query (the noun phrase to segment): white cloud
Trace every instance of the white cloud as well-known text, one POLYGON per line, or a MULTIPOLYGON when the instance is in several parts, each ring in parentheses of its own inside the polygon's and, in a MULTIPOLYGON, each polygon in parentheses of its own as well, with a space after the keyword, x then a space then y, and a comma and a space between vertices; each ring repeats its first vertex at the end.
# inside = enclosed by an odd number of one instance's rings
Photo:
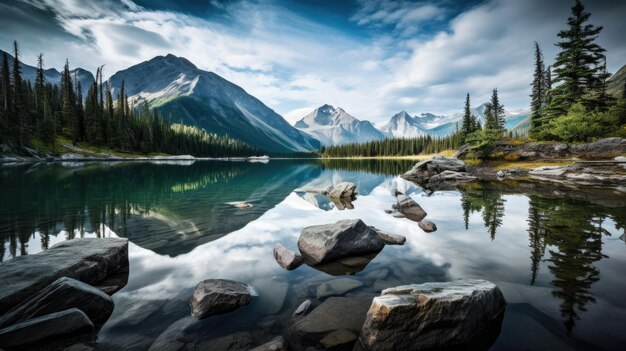
MULTIPOLYGON (((507 108, 517 109, 528 105, 529 84, 532 72, 532 44, 536 39, 545 51, 546 62, 550 62, 555 54, 556 33, 563 27, 571 5, 570 0, 544 1, 491 0, 473 7, 451 19, 453 11, 448 1, 417 2, 399 1, 363 2, 349 21, 361 26, 367 38, 312 20, 270 2, 239 2, 227 4, 217 2, 212 6, 225 12, 228 20, 204 19, 178 12, 147 10, 128 0, 85 1, 21 0, 13 14, 33 21, 21 26, 5 12, 0 19, 20 29, 10 32, 0 23, 0 46, 6 49, 14 38, 21 42, 26 63, 32 63, 38 52, 46 53, 46 67, 60 67, 67 56, 72 65, 94 70, 99 65, 106 64, 105 75, 159 55, 170 53, 185 57, 202 69, 210 70, 239 85, 293 122, 297 114, 326 103, 342 107, 358 118, 382 121, 399 111, 448 113, 460 111, 466 92, 471 93, 474 104, 485 101, 494 87, 498 87, 507 108), (30 3, 42 14, 51 13, 63 32, 53 33, 43 19, 25 16, 24 3, 30 3)), ((626 3, 612 0, 588 3, 592 23, 606 26, 599 40, 608 50, 609 68, 613 72, 623 65, 626 52, 621 33, 626 32, 626 22, 618 20, 626 11, 626 3)), ((3 4, 0 9, 11 10, 11 6, 3 4)))

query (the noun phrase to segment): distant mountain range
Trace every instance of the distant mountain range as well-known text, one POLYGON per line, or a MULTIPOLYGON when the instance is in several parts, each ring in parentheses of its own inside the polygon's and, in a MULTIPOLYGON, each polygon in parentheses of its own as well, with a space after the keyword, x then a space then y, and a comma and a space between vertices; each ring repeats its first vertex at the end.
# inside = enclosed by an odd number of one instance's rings
MULTIPOLYGON (((316 150, 322 145, 327 146, 392 138, 412 138, 428 135, 438 137, 446 136, 455 132, 462 119, 462 113, 439 115, 424 113, 412 116, 404 111, 395 114, 378 129, 368 121, 357 119, 341 108, 328 105, 321 106, 302 118, 292 126, 281 116, 240 87, 212 72, 202 70, 186 59, 169 54, 165 56, 159 56, 116 73, 109 79, 115 99, 121 87, 121 82, 125 81, 125 92, 135 106, 144 101, 174 122, 197 126, 220 135, 228 135, 271 153, 286 153, 316 150)), ((530 123, 530 110, 506 111, 506 128, 515 131, 526 131, 530 123)), ((609 80, 609 93, 620 97, 626 77, 626 65, 609 80)), ((85 98, 89 87, 94 81, 93 73, 77 67, 70 72, 81 83, 82 93, 85 98)), ((61 74, 56 68, 45 69, 46 80, 54 84, 60 83, 61 74)), ((34 83, 37 68, 22 63, 23 78, 34 83)), ((484 126, 485 103, 471 110, 484 126)), ((7 53, 11 67, 14 58, 7 53)))
POLYGON ((382 132, 374 127, 369 121, 361 121, 355 118, 346 112, 341 108, 335 108, 329 105, 323 105, 312 112, 295 123, 295 127, 317 139, 325 146, 359 142, 364 142, 383 139, 387 136, 382 132))
MULTIPOLYGON (((374 140, 381 140, 385 138, 414 138, 428 135, 439 137, 450 135, 455 132, 463 117, 462 112, 450 115, 437 115, 430 113, 424 113, 413 116, 406 112, 402 111, 392 116, 390 120, 378 129, 369 122, 356 119, 341 108, 335 108, 329 105, 323 105, 298 121, 294 126, 319 140, 324 145, 338 145, 356 142, 364 142, 374 140)), ((505 111, 505 125, 507 129, 512 130, 519 124, 530 116, 530 110, 523 110, 519 111, 505 111)), ((485 118, 484 114, 486 104, 483 104, 471 110, 484 126, 485 118)))

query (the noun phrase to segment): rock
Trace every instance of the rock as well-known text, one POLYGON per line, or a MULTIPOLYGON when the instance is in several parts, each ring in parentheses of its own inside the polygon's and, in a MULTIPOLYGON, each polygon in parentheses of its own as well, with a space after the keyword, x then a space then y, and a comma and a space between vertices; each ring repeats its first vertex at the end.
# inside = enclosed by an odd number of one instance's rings
POLYGON ((108 319, 113 311, 114 305, 112 298, 96 288, 71 278, 62 277, 57 280, 47 287, 24 301, 19 305, 0 317, 0 328, 29 320, 41 316, 73 308, 77 308, 87 315, 97 328, 101 327, 108 319))
POLYGON ((465 172, 459 172, 446 170, 440 173, 441 174, 434 175, 429 179, 428 184, 433 185, 440 183, 453 183, 468 182, 476 180, 477 178, 465 172))
POLYGON ((283 268, 288 270, 292 270, 299 267, 303 262, 302 256, 298 253, 293 252, 289 250, 279 243, 278 242, 275 246, 273 253, 275 259, 279 265, 283 268))
POLYGON ((395 212, 393 210, 385 209, 384 212, 388 214, 391 214, 395 212))
POLYGON ((342 295, 349 291, 357 288, 363 286, 363 283, 357 280, 350 278, 341 278, 335 279, 323 283, 319 285, 316 290, 316 297, 319 299, 329 296, 336 295, 342 295))
POLYGON ((284 351, 288 350, 288 344, 286 340, 283 336, 278 336, 269 342, 252 349, 249 351, 284 351))
POLYGON ((236 208, 243 209, 252 208, 253 206, 253 205, 247 202, 243 201, 237 201, 233 202, 228 202, 224 204, 230 205, 236 208))
POLYGON ((333 224, 319 225, 307 227, 302 230, 298 242, 299 249, 308 264, 314 265, 339 259, 345 257, 377 252, 381 251, 385 244, 375 231, 369 227, 359 219, 353 220, 342 220, 333 224))
POLYGON ((95 349, 92 347, 81 343, 79 344, 75 344, 71 346, 64 349, 62 350, 65 351, 92 351, 95 349))
POLYGON ((351 347, 358 338, 356 334, 348 330, 342 329, 331 332, 319 341, 324 346, 326 350, 335 350, 346 349, 351 350, 351 347))
POLYGON ((423 220, 419 222, 418 225, 422 230, 428 233, 436 231, 437 229, 436 225, 431 221, 427 220, 423 220))
POLYGON ((330 297, 321 304, 302 319, 294 324, 290 329, 290 338, 318 341, 322 337, 331 332, 342 329, 348 330, 358 334, 362 327, 370 304, 373 298, 369 297, 330 297))
POLYGON ((419 162, 412 169, 401 176, 402 178, 415 181, 419 183, 426 182, 432 176, 446 171, 461 172, 465 172, 466 170, 464 161, 454 158, 448 158, 437 155, 431 159, 419 162))
POLYGON ((394 206, 395 209, 407 218, 418 222, 422 220, 427 214, 421 207, 420 205, 415 202, 412 198, 406 195, 400 194, 397 197, 397 202, 394 206))
POLYGON ((94 287, 109 295, 112 295, 127 285, 128 281, 129 271, 129 267, 125 266, 110 274, 103 280, 97 283, 94 287))
POLYGON ((385 243, 385 244, 392 245, 403 245, 406 241, 406 237, 399 235, 388 233, 383 231, 379 229, 374 228, 380 237, 385 243))
POLYGON ((354 209, 354 206, 352 202, 353 198, 351 197, 342 197, 338 198, 329 198, 338 210, 353 209, 354 209))
POLYGON ((396 211, 392 213, 392 216, 395 218, 405 218, 407 217, 403 214, 397 211, 396 211))
POLYGON ((496 173, 497 177, 498 177, 502 178, 506 176, 506 173, 504 171, 500 170, 496 173))
POLYGON ((560 176, 564 174, 564 173, 568 171, 569 167, 565 166, 545 166, 541 167, 535 168, 529 171, 530 176, 531 175, 544 176, 560 176))
POLYGON ((288 282, 275 277, 267 278, 256 280, 253 284, 255 291, 259 294, 258 299, 254 306, 255 311, 263 315, 273 315, 278 313, 282 308, 284 304, 289 286, 288 282))
POLYGON ((305 314, 311 306, 312 302, 308 299, 301 303, 295 311, 293 315, 296 316, 301 316, 305 314))
POLYGON ((238 332, 231 334, 223 335, 219 327, 219 322, 213 322, 210 320, 197 321, 191 317, 186 317, 177 321, 172 324, 154 340, 148 351, 173 351, 196 350, 235 351, 249 350, 253 346, 253 342, 251 334, 247 332, 238 332))
POLYGON ((46 250, 34 255, 19 256, 0 265, 0 314, 4 313, 15 306, 28 297, 33 295, 62 277, 72 278, 91 285, 96 285, 121 268, 128 266, 128 240, 121 238, 80 238, 66 241, 57 244, 46 250))
POLYGON ((356 191, 355 193, 356 186, 354 183, 348 182, 341 182, 334 187, 327 195, 332 199, 346 198, 350 198, 356 196, 356 191))
POLYGON ((24 347, 24 345, 45 342, 58 339, 66 339, 86 334, 90 334, 94 332, 94 326, 85 313, 75 307, 64 311, 43 315, 11 326, 0 330, 0 347, 7 348, 24 347))
POLYGON ((230 312, 250 303, 253 295, 253 289, 246 284, 235 281, 223 279, 208 279, 198 283, 189 302, 191 309, 192 316, 198 319, 202 319, 214 315, 230 312))
POLYGON ((380 296, 374 298, 361 332, 360 343, 366 350, 425 350, 456 347, 475 343, 481 343, 488 333, 491 336, 494 327, 498 334, 506 304, 502 294, 495 284, 483 280, 459 280, 450 282, 407 285, 383 290, 380 296))

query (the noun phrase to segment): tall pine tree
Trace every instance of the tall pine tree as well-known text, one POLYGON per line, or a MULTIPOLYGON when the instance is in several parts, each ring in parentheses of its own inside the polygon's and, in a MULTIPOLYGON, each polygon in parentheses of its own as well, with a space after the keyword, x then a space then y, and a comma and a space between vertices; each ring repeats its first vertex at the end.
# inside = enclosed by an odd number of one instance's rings
POLYGON ((27 113, 25 103, 25 94, 22 83, 22 77, 21 64, 19 61, 19 51, 17 42, 15 40, 13 44, 14 48, 14 59, 13 68, 12 87, 13 109, 10 111, 8 121, 8 127, 11 132, 16 134, 15 135, 18 146, 22 146, 26 145, 28 136, 27 123, 27 113))
POLYGON ((602 108, 603 103, 593 96, 598 88, 598 80, 606 80, 602 72, 602 67, 605 57, 603 48, 598 45, 595 41, 602 30, 601 26, 596 26, 587 23, 590 16, 585 10, 580 0, 576 0, 575 4, 572 8, 572 15, 567 19, 568 28, 559 32, 558 37, 562 40, 555 45, 560 49, 553 66, 554 82, 561 83, 550 91, 551 102, 546 111, 548 118, 554 118, 566 114, 568 110, 575 102, 582 101, 587 108, 593 109, 602 108))
POLYGON ((462 121, 462 125, 460 139, 461 137, 461 143, 464 143, 467 136, 475 130, 475 119, 471 112, 470 99, 469 92, 466 97, 464 109, 464 113, 462 121))
POLYGON ((546 73, 544 69, 544 63, 542 53, 538 43, 535 41, 535 65, 530 98, 531 96, 531 123, 530 134, 533 135, 537 132, 541 125, 542 114, 545 101, 546 77, 546 73))
POLYGON ((487 105, 485 111, 485 129, 500 131, 504 131, 505 119, 504 106, 500 102, 498 95, 497 87, 492 92, 492 96, 490 101, 487 105))

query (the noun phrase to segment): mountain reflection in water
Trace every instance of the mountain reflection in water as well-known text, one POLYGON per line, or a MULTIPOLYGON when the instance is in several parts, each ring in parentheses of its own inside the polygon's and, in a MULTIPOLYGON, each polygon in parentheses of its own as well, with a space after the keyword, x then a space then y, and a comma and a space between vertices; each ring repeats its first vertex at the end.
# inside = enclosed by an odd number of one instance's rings
POLYGON ((189 164, 110 163, 14 166, 0 168, 0 258, 6 260, 19 255, 33 254, 63 240, 81 236, 119 236, 129 238, 130 272, 128 285, 114 296, 116 310, 100 332, 98 343, 102 349, 147 349, 166 329, 184 325, 185 337, 207 340, 241 332, 249 333, 256 344, 283 333, 291 325, 291 314, 303 300, 312 299, 317 306, 316 287, 335 278, 331 273, 304 265, 293 272, 281 269, 272 258, 272 248, 277 242, 294 251, 302 227, 356 218, 385 231, 408 237, 405 246, 387 246, 350 275, 363 284, 341 296, 372 297, 385 288, 398 285, 465 278, 489 279, 500 286, 508 303, 501 334, 492 349, 530 348, 551 349, 616 349, 625 344, 626 306, 621 293, 626 287, 622 269, 626 263, 626 246, 622 239, 626 222, 626 195, 611 189, 573 189, 522 182, 466 183, 453 190, 425 193, 420 187, 396 176, 411 168, 413 161, 291 161, 273 160, 266 164, 206 161, 189 164), (209 278, 235 279, 253 285, 259 294, 252 304, 233 313, 197 323, 190 321, 187 301, 196 282, 209 278), (395 201, 396 190, 409 195, 421 205, 438 228, 438 232, 426 234, 414 222, 384 213, 395 201), (324 197, 291 192, 297 188, 322 188, 343 181, 355 182, 359 194, 351 209, 342 210, 324 197), (254 207, 240 210, 224 203, 244 200, 254 207))

